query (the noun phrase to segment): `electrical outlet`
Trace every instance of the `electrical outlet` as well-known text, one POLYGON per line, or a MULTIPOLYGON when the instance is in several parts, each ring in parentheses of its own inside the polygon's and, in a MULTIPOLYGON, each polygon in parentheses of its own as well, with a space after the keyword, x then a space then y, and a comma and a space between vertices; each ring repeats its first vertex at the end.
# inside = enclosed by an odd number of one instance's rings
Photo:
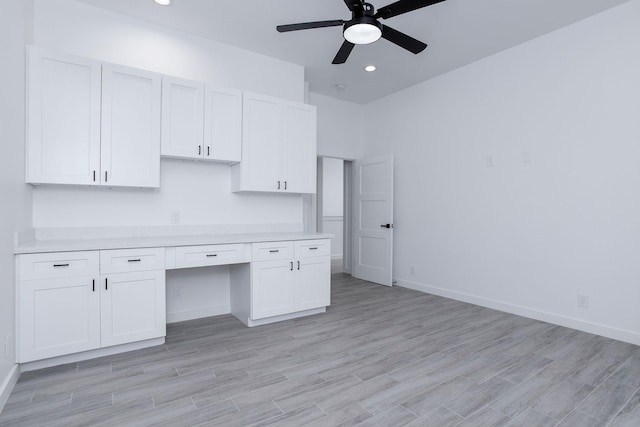
POLYGON ((171 213, 171 224, 176 225, 180 224, 180 212, 176 211, 172 212, 171 213))
POLYGON ((489 155, 487 156, 486 157, 486 166, 489 167, 494 167, 495 165, 495 161, 493 156, 489 155))
POLYGON ((181 300, 183 297, 182 288, 180 287, 175 287, 174 290, 174 299, 177 300, 181 300))
POLYGON ((527 150, 523 150, 525 151, 522 151, 522 159, 523 163, 531 163, 533 160, 531 151, 527 150))
POLYGON ((585 308, 585 309, 589 307, 589 296, 587 295, 581 294, 577 294, 577 306, 581 308, 585 308))
POLYGON ((416 269, 414 265, 411 265, 410 268, 410 273, 411 275, 415 275, 416 273, 416 269))

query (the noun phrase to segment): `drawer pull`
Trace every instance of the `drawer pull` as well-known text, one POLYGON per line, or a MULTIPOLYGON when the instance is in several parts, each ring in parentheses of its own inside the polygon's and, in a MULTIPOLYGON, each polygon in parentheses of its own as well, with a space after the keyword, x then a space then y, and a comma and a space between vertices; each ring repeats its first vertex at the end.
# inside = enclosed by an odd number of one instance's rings
POLYGON ((108 278, 105 278, 105 290, 108 290, 108 278))
POLYGON ((92 291, 95 292, 95 279, 93 279, 92 282, 92 291))
POLYGON ((317 247, 310 247, 309 250, 316 250, 319 248, 317 247))
POLYGON ((298 262, 297 260, 297 270, 300 270, 300 265, 301 265, 299 260, 298 262))
POLYGON ((63 264, 54 264, 53 267, 69 267, 69 264, 67 263, 63 264))
POLYGON ((293 267, 294 263, 292 262, 290 262, 290 271, 293 271, 293 267))
POLYGON ((219 255, 217 254, 207 254, 206 257, 216 257, 219 255))
POLYGON ((277 253, 280 251, 276 249, 277 250, 269 250, 270 253, 277 253))
POLYGON ((129 259, 128 262, 141 262, 141 259, 129 259))

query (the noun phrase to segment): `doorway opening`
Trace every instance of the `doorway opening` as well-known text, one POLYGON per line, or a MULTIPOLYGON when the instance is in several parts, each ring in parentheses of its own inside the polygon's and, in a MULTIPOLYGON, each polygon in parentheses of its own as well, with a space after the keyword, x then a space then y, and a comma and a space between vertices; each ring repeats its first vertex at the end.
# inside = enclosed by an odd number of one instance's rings
POLYGON ((352 207, 351 198, 352 190, 351 186, 353 162, 349 160, 325 157, 319 157, 317 168, 318 174, 317 179, 316 228, 318 232, 333 234, 334 236, 331 240, 331 273, 351 273, 351 211, 352 207))

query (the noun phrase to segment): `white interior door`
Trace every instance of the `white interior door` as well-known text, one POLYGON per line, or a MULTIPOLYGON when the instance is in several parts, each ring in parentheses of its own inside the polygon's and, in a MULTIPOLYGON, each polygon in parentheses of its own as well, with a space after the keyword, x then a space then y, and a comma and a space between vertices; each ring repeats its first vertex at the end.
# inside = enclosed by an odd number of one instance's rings
POLYGON ((354 178, 353 247, 354 253, 352 271, 352 275, 357 278, 388 286, 392 286, 393 228, 393 155, 378 156, 355 161, 354 178))

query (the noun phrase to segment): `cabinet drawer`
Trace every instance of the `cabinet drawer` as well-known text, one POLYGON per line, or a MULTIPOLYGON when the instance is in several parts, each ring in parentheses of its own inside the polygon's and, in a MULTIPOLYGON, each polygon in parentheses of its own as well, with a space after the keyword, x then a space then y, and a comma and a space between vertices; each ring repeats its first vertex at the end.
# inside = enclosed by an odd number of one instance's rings
POLYGON ((305 258, 321 256, 329 256, 331 252, 330 251, 330 239, 320 239, 316 240, 303 240, 295 242, 295 258, 305 258))
POLYGON ((223 245, 212 245, 192 246, 176 247, 175 254, 175 268, 182 268, 233 264, 249 262, 251 258, 250 246, 246 244, 225 244, 223 245))
POLYGON ((251 254, 252 261, 263 261, 272 260, 289 259, 293 258, 294 246, 292 241, 284 241, 282 242, 271 242, 253 243, 252 246, 252 256, 251 254))
POLYGON ((47 279, 70 277, 89 276, 97 276, 99 273, 99 255, 98 251, 80 251, 78 252, 68 252, 29 254, 19 255, 19 264, 20 280, 47 279))
POLYGON ((165 248, 144 248, 142 249, 106 250, 100 252, 100 273, 104 274, 139 271, 158 270, 165 268, 165 248))

